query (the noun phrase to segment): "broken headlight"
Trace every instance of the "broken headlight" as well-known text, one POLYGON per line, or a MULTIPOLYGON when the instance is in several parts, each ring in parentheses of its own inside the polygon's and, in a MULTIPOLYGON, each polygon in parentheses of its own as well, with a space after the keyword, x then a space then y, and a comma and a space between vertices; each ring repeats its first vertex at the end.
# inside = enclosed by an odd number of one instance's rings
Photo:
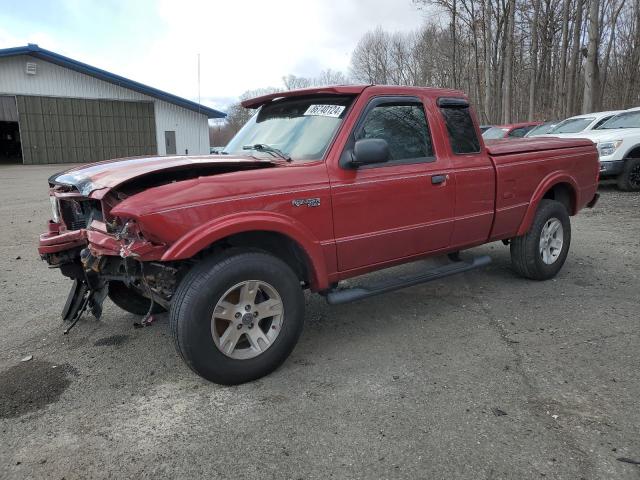
POLYGON ((54 223, 60 223, 60 208, 59 201, 57 197, 53 195, 50 195, 49 198, 51 206, 52 212, 52 219, 54 223))

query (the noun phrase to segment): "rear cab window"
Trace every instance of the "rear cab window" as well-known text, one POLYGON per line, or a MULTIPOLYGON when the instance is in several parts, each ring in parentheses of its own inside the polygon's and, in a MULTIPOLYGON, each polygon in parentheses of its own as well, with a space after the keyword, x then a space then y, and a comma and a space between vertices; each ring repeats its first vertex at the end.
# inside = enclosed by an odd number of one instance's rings
POLYGON ((447 130, 452 151, 456 155, 480 153, 480 142, 472 118, 468 102, 462 98, 439 98, 438 103, 441 113, 444 119, 447 130))

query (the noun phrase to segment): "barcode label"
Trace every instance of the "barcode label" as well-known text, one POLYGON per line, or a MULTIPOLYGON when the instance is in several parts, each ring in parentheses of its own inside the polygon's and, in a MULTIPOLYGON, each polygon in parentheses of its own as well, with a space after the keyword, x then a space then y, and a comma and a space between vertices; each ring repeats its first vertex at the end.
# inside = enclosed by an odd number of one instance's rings
POLYGON ((346 106, 334 105, 310 105, 304 114, 306 116, 318 116, 335 117, 339 117, 344 110, 346 106))

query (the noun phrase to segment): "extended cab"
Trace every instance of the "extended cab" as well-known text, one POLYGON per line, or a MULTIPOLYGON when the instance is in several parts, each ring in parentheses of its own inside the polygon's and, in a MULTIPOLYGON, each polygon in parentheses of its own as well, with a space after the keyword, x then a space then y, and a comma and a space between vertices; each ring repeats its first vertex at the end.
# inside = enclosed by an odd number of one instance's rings
POLYGON ((147 320, 154 311, 170 310, 170 325, 178 351, 193 371, 217 383, 232 384, 251 380, 271 372, 287 358, 301 333, 304 319, 303 288, 322 294, 333 304, 351 301, 480 267, 489 262, 488 256, 462 260, 459 251, 499 239, 510 246, 514 271, 525 277, 541 281, 555 276, 567 257, 571 236, 570 216, 596 203, 599 168, 597 147, 590 140, 522 139, 484 144, 474 115, 464 94, 454 90, 381 86, 336 86, 278 93, 244 101, 243 106, 257 111, 219 156, 128 158, 74 168, 49 179, 53 217, 39 243, 40 256, 74 281, 62 317, 72 325, 87 308, 99 317, 103 299, 108 295, 115 304, 147 320), (450 263, 412 277, 392 278, 368 286, 341 288, 340 281, 428 256, 448 255, 450 263))

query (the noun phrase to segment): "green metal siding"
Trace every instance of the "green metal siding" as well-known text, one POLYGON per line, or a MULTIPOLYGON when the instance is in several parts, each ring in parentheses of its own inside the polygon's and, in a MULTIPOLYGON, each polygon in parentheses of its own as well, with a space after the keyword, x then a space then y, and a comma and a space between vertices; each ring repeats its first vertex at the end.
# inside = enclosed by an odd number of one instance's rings
POLYGON ((26 96, 17 96, 17 102, 24 164, 69 163, 85 163, 120 157, 157 154, 154 109, 153 102, 141 102, 26 96))

